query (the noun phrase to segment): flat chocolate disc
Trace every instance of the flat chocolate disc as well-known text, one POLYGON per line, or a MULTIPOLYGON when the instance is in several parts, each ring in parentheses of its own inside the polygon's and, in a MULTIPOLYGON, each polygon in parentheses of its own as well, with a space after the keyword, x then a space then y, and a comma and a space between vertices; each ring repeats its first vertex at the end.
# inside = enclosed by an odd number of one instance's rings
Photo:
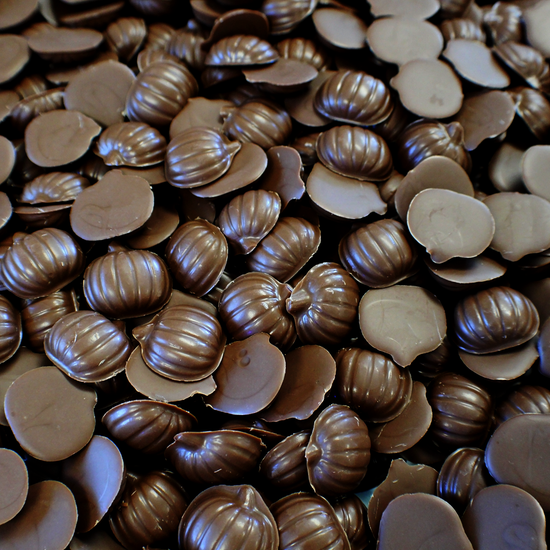
POLYGON ((70 216, 72 229, 80 238, 90 241, 96 241, 113 238, 127 234, 143 226, 152 215, 154 203, 154 196, 149 183, 142 177, 125 175, 119 170, 111 170, 93 186, 87 188, 78 195, 72 206, 70 216))
POLYGON ((29 49, 27 39, 23 36, 8 34, 2 34, 0 37, 0 51, 2 51, 2 57, 0 63, 0 84, 7 82, 17 75, 29 61, 31 53, 29 49))
POLYGON ((439 0, 408 0, 404 2, 401 0, 367 0, 371 7, 371 12, 375 17, 392 16, 398 16, 410 18, 427 19, 436 13, 441 8, 439 0))
POLYGON ((29 19, 37 9, 38 5, 38 0, 4 0, 0 5, 0 30, 2 30, 19 25, 29 19))
POLYGON ((247 81, 253 84, 260 84, 262 89, 274 93, 290 93, 300 89, 310 82, 314 80, 319 72, 310 64, 302 62, 296 59, 286 58, 281 58, 274 63, 265 67, 254 69, 244 69, 243 73, 247 81))
POLYGON ((74 456, 64 460, 61 464, 61 480, 70 488, 74 495, 78 510, 78 519, 77 528, 79 532, 87 532, 97 525, 109 510, 118 495, 125 480, 125 469, 123 459, 116 445, 108 438, 96 435, 90 441, 87 446, 74 456))
POLYGON ((524 190, 522 171, 522 161, 525 149, 512 143, 504 142, 493 155, 489 163, 488 174, 491 182, 498 191, 505 192, 520 192, 524 190))
POLYGON ((138 176, 148 181, 150 185, 157 185, 163 183, 167 181, 165 174, 164 162, 150 167, 138 168, 121 166, 119 169, 125 175, 129 175, 138 176))
POLYGON ((218 388, 205 399, 206 404, 215 410, 235 415, 243 415, 254 414, 266 408, 275 398, 283 383, 286 367, 285 358, 281 351, 269 341, 270 335, 263 333, 258 333, 244 340, 232 343, 226 346, 222 361, 214 376, 218 388))
POLYGON ((550 57, 550 38, 548 35, 548 30, 550 23, 550 2, 530 2, 526 4, 522 14, 525 24, 528 43, 541 52, 546 57, 550 57))
POLYGON ((420 287, 400 285, 382 289, 373 289, 366 292, 359 305, 359 321, 362 334, 369 344, 379 351, 390 354, 395 362, 401 366, 409 366, 417 356, 434 350, 441 344, 446 333, 446 323, 445 310, 435 295, 420 287))
POLYGON ((167 201, 163 202, 158 202, 154 205, 153 212, 150 217, 143 226, 125 239, 126 243, 135 249, 145 249, 154 247, 170 237, 180 224, 180 220, 178 212, 175 206, 167 201))
POLYGON ((62 550, 66 548, 74 535, 77 519, 77 509, 74 497, 69 489, 62 483, 52 480, 46 480, 30 486, 26 502, 20 513, 10 522, 0 527, 0 538, 3 548, 17 550, 62 550))
POLYGON ((69 457, 81 450, 92 437, 95 425, 94 409, 97 399, 95 391, 88 386, 71 380, 55 367, 45 367, 32 370, 20 376, 8 389, 5 399, 5 412, 9 425, 22 448, 33 457, 46 462, 58 461, 69 457))
POLYGON ((550 172, 550 145, 537 145, 527 149, 524 154, 521 163, 521 170, 525 187, 533 194, 550 201, 550 185, 548 185, 548 175, 550 172))
POLYGON ((323 41, 335 47, 350 50, 355 50, 364 48, 365 46, 367 27, 363 20, 350 10, 345 10, 330 8, 321 8, 314 11, 312 17, 313 23, 318 34, 323 41))
POLYGON ((13 146, 12 142, 3 136, 0 136, 0 184, 7 180, 10 175, 15 164, 16 157, 15 150, 13 146))
POLYGON ((78 111, 88 116, 103 126, 109 126, 124 121, 123 112, 126 106, 126 97, 130 88, 135 80, 135 76, 131 69, 125 65, 116 61, 106 61, 92 65, 76 75, 70 81, 64 92, 64 102, 66 109, 78 111))
POLYGON ((28 37, 29 48, 45 59, 56 59, 59 55, 59 59, 65 59, 68 57, 87 55, 93 52, 103 41, 103 35, 98 31, 90 29, 78 28, 73 29, 52 27, 32 35, 28 37))
POLYGON ((28 491, 28 474, 26 465, 22 458, 12 450, 4 448, 0 448, 0 526, 13 519, 22 509, 27 497, 28 491))
POLYGON ((185 106, 176 117, 172 120, 169 131, 170 139, 172 139, 178 134, 192 127, 206 127, 215 128, 221 131, 223 126, 223 120, 220 114, 222 110, 234 106, 232 102, 227 100, 222 99, 210 100, 200 96, 195 98, 190 98, 185 106))
POLYGON ((90 146, 92 141, 101 131, 101 127, 92 119, 77 111, 54 110, 39 115, 30 122, 25 131, 25 149, 30 160, 38 166, 50 168, 65 165, 78 159, 86 153, 90 146))
POLYGON ((106 532, 97 530, 97 529, 88 534, 84 534, 73 537, 68 550, 124 550, 123 546, 116 542, 106 532))
POLYGON ((387 206, 380 197, 378 187, 372 183, 344 176, 333 172, 320 163, 316 163, 313 168, 306 182, 306 190, 313 203, 324 211, 337 217, 347 219, 361 219, 374 212, 381 215, 386 214, 387 206))
POLYGON ((90 62, 84 65, 72 66, 66 66, 62 65, 55 69, 48 72, 45 76, 48 81, 57 86, 63 86, 67 84, 82 71, 86 70, 90 67, 99 63, 110 60, 113 61, 118 61, 118 57, 115 52, 102 52, 90 62))

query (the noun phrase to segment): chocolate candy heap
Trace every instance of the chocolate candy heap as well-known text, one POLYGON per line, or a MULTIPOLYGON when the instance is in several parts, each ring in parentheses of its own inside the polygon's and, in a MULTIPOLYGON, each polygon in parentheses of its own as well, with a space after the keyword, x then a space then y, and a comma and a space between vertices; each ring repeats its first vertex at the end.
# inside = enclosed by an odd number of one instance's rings
POLYGON ((545 513, 550 511, 550 277, 550 99, 550 0, 475 3, 470 0, 267 1, 177 0, 19 0, 0 3, 0 316, 0 547, 55 550, 168 548, 173 550, 306 549, 379 550, 545 548, 545 513))

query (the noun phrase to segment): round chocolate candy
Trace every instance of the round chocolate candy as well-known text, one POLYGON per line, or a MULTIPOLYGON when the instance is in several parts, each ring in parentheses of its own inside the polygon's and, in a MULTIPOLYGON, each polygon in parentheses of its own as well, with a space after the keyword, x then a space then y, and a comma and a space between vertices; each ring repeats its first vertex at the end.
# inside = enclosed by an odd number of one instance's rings
POLYGON ((508 92, 514 101, 516 112, 523 120, 532 133, 540 140, 545 142, 550 134, 550 101, 539 91, 526 87, 520 87, 512 89, 508 92))
POLYGON ((69 202, 73 201, 82 190, 90 186, 90 182, 86 178, 74 173, 60 172, 52 172, 50 173, 41 175, 26 183, 19 198, 19 202, 29 204, 48 203, 69 202))
POLYGON ((108 379, 123 371, 131 350, 130 344, 126 335, 122 330, 101 314, 93 311, 77 311, 68 314, 58 320, 46 336, 44 343, 45 353, 56 366, 69 377, 81 382, 100 382, 108 379))
POLYGON ((62 288, 78 277, 84 268, 84 256, 80 247, 70 234, 62 230, 54 228, 45 228, 28 235, 20 234, 15 236, 13 245, 7 250, 1 261, 1 275, 4 286, 11 292, 20 298, 31 299, 48 295, 62 288))
POLYGON ((172 380, 184 382, 191 382, 201 380, 212 374, 217 368, 222 358, 225 344, 225 336, 216 317, 207 311, 196 307, 185 305, 169 307, 156 315, 150 323, 134 328, 133 334, 140 344, 144 361, 154 372, 172 380))
POLYGON ((459 348, 469 353, 478 354, 485 354, 508 349, 526 342, 536 335, 539 327, 539 315, 531 300, 516 290, 506 287, 493 287, 463 299, 456 306, 454 315, 457 343, 459 348))
POLYGON ((21 315, 8 299, 0 294, 0 363, 3 363, 12 357, 18 350, 21 342, 23 333, 22 328, 21 315))
POLYGON ((166 266, 162 259, 151 252, 143 250, 118 250, 109 253, 92 261, 89 265, 84 274, 83 290, 87 301, 91 308, 110 318, 117 319, 123 319, 142 316, 157 312, 168 302, 172 292, 172 282, 166 266))
POLYGON ((205 62, 206 66, 227 67, 238 67, 252 65, 262 65, 272 63, 278 59, 279 55, 277 51, 269 42, 262 40, 256 36, 238 34, 224 38, 214 44, 206 57, 205 62))

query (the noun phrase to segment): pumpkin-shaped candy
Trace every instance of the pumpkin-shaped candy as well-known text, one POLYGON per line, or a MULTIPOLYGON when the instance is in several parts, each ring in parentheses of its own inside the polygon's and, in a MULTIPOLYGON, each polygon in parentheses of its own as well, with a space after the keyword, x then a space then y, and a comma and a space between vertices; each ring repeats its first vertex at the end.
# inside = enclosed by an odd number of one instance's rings
POLYGON ((62 288, 78 277, 84 268, 84 256, 80 247, 70 234, 62 230, 54 228, 46 228, 27 235, 23 234, 14 237, 14 243, 6 252, 1 261, 1 277, 5 287, 19 298, 30 299, 48 295, 62 288))
POLYGON ((454 316, 456 337, 459 348, 469 353, 478 354, 486 354, 511 348, 526 342, 535 336, 539 327, 539 315, 533 303, 521 293, 508 287, 493 287, 479 292, 460 301, 456 306, 454 316))
POLYGON ((126 111, 130 120, 146 122, 152 126, 159 127, 167 126, 186 104, 188 99, 198 91, 198 84, 187 68, 182 65, 168 62, 158 62, 146 68, 135 80, 128 93, 126 103, 126 111))
POLYGON ((443 21, 440 27, 441 32, 446 42, 457 39, 475 40, 485 42, 486 40, 486 36, 481 26, 472 20, 463 18, 456 18, 443 21))
POLYGON ((168 43, 166 48, 169 53, 179 59, 184 61, 191 68, 197 70, 202 70, 205 65, 206 54, 201 47, 207 36, 203 29, 191 30, 186 27, 175 32, 168 43))
POLYGON ((170 473, 159 471, 155 471, 139 476, 129 473, 127 477, 127 483, 121 499, 110 516, 109 522, 112 532, 120 543, 127 549, 141 548, 145 546, 161 544, 175 534, 182 515, 187 507, 187 501, 184 490, 177 480, 170 473))
POLYGON ((359 497, 354 494, 350 494, 335 503, 333 507, 338 519, 346 534, 349 540, 352 550, 362 550, 367 547, 371 537, 368 521, 367 513, 367 509, 359 497))
POLYGON ((188 550, 219 550, 232 549, 277 550, 279 546, 279 537, 276 523, 269 509, 256 489, 248 485, 218 485, 207 489, 201 493, 192 501, 181 519, 178 536, 179 547, 188 550))
POLYGON ((18 102, 11 110, 10 115, 11 123, 18 132, 23 133, 28 124, 36 117, 40 114, 59 109, 63 109, 64 105, 63 99, 64 95, 63 87, 62 88, 50 89, 28 97, 18 102))
POLYGON ((72 202, 81 191, 90 186, 90 182, 86 178, 74 173, 58 172, 51 172, 37 177, 31 181, 26 183, 18 200, 20 202, 30 204, 68 202, 72 202))
POLYGON ((223 233, 215 226, 205 220, 197 219, 183 224, 173 233, 166 247, 166 260, 176 280, 187 290, 199 296, 207 294, 219 281, 225 268, 228 257, 228 245, 223 233))
POLYGON ((8 299, 0 295, 0 363, 3 363, 12 357, 19 348, 22 338, 22 328, 21 315, 8 299))
POLYGON ((361 226, 342 238, 339 245, 339 256, 343 265, 357 281, 372 288, 384 288, 397 283, 411 276, 415 271, 416 261, 418 256, 415 244, 404 225, 398 221, 390 219, 384 219, 367 225, 361 226))
MULTIPOLYGON (((509 2, 496 2, 491 8, 483 12, 483 19, 482 23, 488 28, 493 44, 498 45, 509 41, 522 42, 524 32, 523 25, 523 14, 520 6, 509 2)), ((485 38, 481 41, 485 42, 485 38)))
POLYGON ((241 143, 237 141, 231 141, 216 128, 192 127, 178 134, 169 142, 166 154, 165 164, 167 180, 175 187, 186 189, 205 185, 219 178, 228 171, 234 157, 241 148, 241 143))
POLYGON ((212 374, 217 368, 222 358, 226 339, 221 327, 216 317, 207 310, 188 305, 178 305, 166 309, 157 314, 150 323, 136 327, 133 331, 134 336, 140 344, 143 359, 151 370, 169 379, 182 382, 191 382, 201 380, 212 374))
POLYGON ((509 93, 515 104, 515 108, 517 113, 523 120, 532 133, 541 141, 546 141, 550 135, 550 101, 540 91, 525 87, 520 87, 509 90, 509 93))
POLYGON ((324 49, 317 43, 308 39, 300 37, 296 37, 283 40, 277 44, 279 52, 283 58, 294 59, 311 65, 320 71, 328 69, 330 64, 330 60, 324 49))
POLYGON ((261 6, 261 11, 267 16, 270 26, 270 31, 272 35, 279 35, 289 33, 294 29, 313 12, 317 4, 317 0, 264 0, 261 6))
POLYGON ((144 316, 160 310, 170 298, 172 290, 172 281, 165 264, 157 255, 145 250, 117 250, 93 260, 85 271, 83 288, 86 299, 91 308, 110 318, 121 319, 144 316))
POLYGON ((236 35, 223 38, 214 44, 206 57, 205 62, 206 66, 227 67, 238 67, 252 65, 270 64, 276 61, 279 57, 277 50, 268 42, 252 35, 236 35))
POLYGON ((156 23, 153 23, 148 26, 148 32, 145 44, 144 49, 164 49, 166 48, 171 38, 176 32, 175 28, 168 24, 160 22, 156 23))
POLYGON ((116 20, 109 25, 104 33, 105 40, 110 50, 115 52, 121 60, 127 62, 134 56, 141 46, 147 35, 147 27, 143 19, 134 17, 125 17, 116 20))
POLYGON ((286 303, 287 310, 294 318, 299 338, 305 344, 334 345, 342 341, 349 333, 356 317, 359 298, 359 288, 354 279, 338 264, 329 262, 316 265, 305 275, 292 292, 286 303))
POLYGON ((238 340, 243 340, 254 334, 262 332, 269 334, 271 338, 271 343, 283 349, 287 349, 295 342, 296 334, 292 318, 285 310, 285 301, 290 295, 292 289, 289 285, 281 283, 268 274, 256 272, 249 272, 238 277, 229 284, 223 292, 218 305, 220 315, 224 325, 233 339, 238 340))
POLYGON ((495 422, 498 425, 515 416, 522 414, 550 414, 550 390, 542 386, 536 386, 524 384, 519 386, 505 397, 495 410, 495 422))

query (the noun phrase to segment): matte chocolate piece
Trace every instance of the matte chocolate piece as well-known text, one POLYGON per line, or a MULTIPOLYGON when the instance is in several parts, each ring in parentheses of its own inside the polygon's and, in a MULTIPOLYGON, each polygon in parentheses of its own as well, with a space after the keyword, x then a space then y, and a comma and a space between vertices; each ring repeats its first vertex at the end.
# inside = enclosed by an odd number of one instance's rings
POLYGON ((3 363, 12 357, 17 351, 21 342, 23 333, 22 329, 21 316, 19 312, 4 295, 0 295, 0 363, 3 363))
POLYGON ((495 550, 514 545, 526 545, 534 550, 542 550, 546 547, 545 534, 545 519, 544 512, 539 503, 530 495, 518 487, 507 485, 498 485, 484 489, 475 496, 462 518, 463 525, 466 533, 475 548, 490 550, 495 550))
POLYGON ((204 485, 215 485, 237 482, 256 469, 265 446, 260 438, 244 432, 224 429, 210 432, 192 432, 178 433, 174 438, 174 442, 166 448, 165 456, 184 480, 193 483, 204 485))
POLYGON ((525 149, 509 142, 504 142, 493 155, 489 163, 488 174, 492 184, 498 191, 505 192, 521 192, 524 188, 522 178, 522 159, 525 149))
POLYGON ((242 340, 252 335, 262 332, 269 334, 272 343, 284 350, 289 348, 295 342, 296 336, 293 319, 285 310, 285 302, 293 289, 287 284, 281 283, 268 274, 249 272, 238 277, 231 282, 223 292, 218 305, 219 313, 223 323, 229 334, 234 340, 242 340))
POLYGON ((352 550, 360 550, 366 547, 371 537, 368 529, 367 516, 367 510, 358 496, 353 494, 345 497, 334 504, 334 509, 339 521, 347 535, 352 550))
POLYGON ((7 82, 17 75, 25 66, 29 60, 31 54, 26 37, 9 34, 2 34, 0 37, 0 48, 3 53, 2 61, 0 64, 0 84, 7 82))
POLYGON ((94 185, 78 195, 71 209, 71 227, 76 234, 84 240, 93 241, 110 239, 127 234, 141 227, 151 216, 153 209, 154 197, 149 183, 139 176, 125 175, 119 170, 111 170, 94 185))
POLYGON ((366 474, 368 465, 371 457, 370 451, 371 443, 367 426, 354 411, 345 406, 339 405, 331 405, 321 413, 314 423, 313 430, 305 452, 309 480, 316 493, 326 496, 332 496, 353 491, 357 488, 366 474))
POLYGON ((416 269, 417 252, 415 244, 408 233, 404 225, 395 220, 387 219, 361 226, 341 239, 338 250, 340 259, 343 265, 357 281, 372 288, 382 288, 391 286, 411 276, 416 269))
POLYGON ((56 88, 38 93, 22 100, 15 104, 11 110, 10 115, 11 123, 16 130, 22 134, 30 122, 41 114, 52 111, 62 109, 64 105, 64 92, 62 88, 56 88))
POLYGON ((259 333, 237 342, 232 343, 226 346, 221 364, 214 376, 217 386, 216 390, 205 399, 206 403, 215 410, 235 415, 241 415, 254 414, 264 409, 274 400, 282 386, 285 375, 286 366, 285 359, 281 351, 269 342, 269 334, 259 333))
POLYGON ((473 550, 472 545, 466 536, 459 517, 452 507, 440 498, 427 494, 417 493, 402 495, 393 500, 388 506, 381 518, 378 545, 379 550, 391 550, 399 548, 401 550, 419 550, 430 545, 448 550, 473 550))
POLYGON ((409 370, 400 368, 385 356, 370 351, 357 348, 345 348, 340 350, 336 356, 336 373, 335 390, 340 398, 366 421, 371 422, 387 422, 399 416, 411 400, 413 388, 413 383, 409 370))
POLYGON ((155 372, 172 380, 183 382, 195 382, 208 377, 218 368, 224 352, 225 336, 216 317, 207 311, 193 306, 183 305, 167 308, 156 315, 150 323, 134 328, 133 334, 140 344, 144 361, 155 372))
POLYGON ((143 360, 139 346, 133 350, 126 364, 126 375, 130 383, 137 391, 151 399, 168 402, 175 402, 182 401, 196 394, 203 395, 211 394, 215 390, 216 385, 212 375, 197 382, 181 382, 170 380, 152 371, 143 360))
POLYGON ((375 488, 371 498, 368 503, 368 523, 375 537, 377 538, 381 516, 390 502, 399 496, 406 494, 423 493, 432 495, 436 495, 436 482, 438 474, 436 470, 423 464, 412 465, 406 462, 402 459, 396 459, 391 461, 387 477, 379 486, 375 488))
POLYGON ((437 481, 437 495, 445 500, 450 504, 461 514, 469 503, 481 490, 490 485, 492 481, 485 467, 484 460, 484 450, 476 448, 462 448, 456 450, 447 457, 441 468, 437 481))
POLYGON ((389 63, 394 63, 400 66, 417 59, 437 59, 443 48, 443 37, 440 31, 435 25, 416 17, 412 18, 408 15, 377 19, 369 27, 367 33, 367 42, 374 54, 380 59, 389 63))
POLYGON ((61 479, 74 494, 78 511, 78 519, 77 528, 79 532, 88 532, 106 515, 118 495, 125 481, 125 469, 123 459, 119 450, 113 442, 105 437, 95 435, 86 447, 77 454, 63 461, 61 465, 61 479))
POLYGON ((483 17, 483 23, 489 30, 490 35, 494 44, 498 45, 510 41, 521 42, 524 34, 522 22, 523 16, 522 10, 519 6, 509 2, 496 2, 489 10, 484 12, 483 17))
POLYGON ((49 228, 36 231, 30 234, 20 234, 15 237, 13 245, 7 250, 1 261, 1 275, 4 286, 11 292, 20 298, 29 299, 45 296, 58 290, 70 283, 80 275, 84 266, 84 257, 82 251, 77 243, 69 233, 55 228, 49 228))
POLYGON ((125 240, 128 245, 135 249, 142 249, 151 248, 161 243, 170 237, 175 231, 180 223, 180 219, 177 210, 174 205, 167 201, 157 201, 154 206, 152 215, 142 227, 129 235, 125 240))
POLYGON ((17 1, 13 0, 5 2, 0 10, 0 29, 2 30, 19 25, 29 19, 37 9, 38 5, 38 0, 19 0, 17 1))
POLYGON ((94 311, 78 311, 68 314, 58 320, 46 336, 44 343, 45 353, 54 364, 69 377, 80 382, 98 382, 106 380, 123 371, 131 350, 129 341, 125 333, 103 315, 94 311))
POLYGON ((514 99, 516 112, 524 121, 530 130, 539 140, 546 141, 550 133, 550 103, 544 94, 530 88, 524 87, 516 88, 509 91, 510 95, 514 99))
POLYGON ((40 115, 29 123, 25 132, 25 148, 28 156, 31 161, 41 167, 57 167, 75 161, 85 154, 90 146, 92 139, 100 133, 101 127, 90 118, 77 111, 53 110, 40 115))
POLYGON ((293 93, 302 89, 317 76, 318 72, 313 66, 294 59, 289 59, 281 58, 274 63, 261 68, 243 69, 243 74, 248 82, 258 85, 264 91, 276 94, 283 93, 293 93))
POLYGON ((326 395, 331 388, 336 374, 336 363, 328 351, 320 346, 312 345, 296 348, 286 355, 286 370, 283 383, 275 399, 267 409, 260 413, 261 418, 269 422, 276 422, 292 418, 300 420, 310 418, 323 402, 326 395))
POLYGON ((270 507, 278 526, 280 539, 280 548, 305 548, 309 546, 318 550, 352 550, 346 534, 332 506, 320 495, 297 492, 286 496, 277 501, 270 507))
POLYGON ((251 35, 236 34, 236 35, 223 38, 214 44, 207 55, 205 61, 206 66, 237 67, 256 65, 269 64, 275 62, 279 57, 277 50, 266 41, 251 35))
POLYGON ((548 448, 550 425, 550 416, 543 414, 524 414, 511 418, 503 423, 495 430, 488 443, 485 454, 485 462, 492 477, 499 483, 505 483, 521 488, 536 498, 545 511, 550 510, 548 464, 545 458, 548 448))
POLYGON ((410 400, 401 413, 391 421, 370 427, 370 434, 373 450, 380 453, 391 454, 400 453, 414 447, 426 434, 432 422, 433 413, 426 397, 426 387, 420 382, 414 381, 410 400))
POLYGON ((197 295, 202 296, 210 291, 218 282, 225 268, 228 256, 228 247, 223 233, 215 226, 205 220, 199 219, 182 224, 173 234, 166 248, 166 260, 175 278, 184 288, 197 295))
POLYGON ((317 3, 315 0, 266 0, 261 5, 262 12, 266 14, 269 23, 271 35, 276 35, 287 34, 293 30, 314 11, 317 3))
POLYGON ((387 205, 380 197, 379 189, 375 184, 337 174, 320 163, 315 163, 306 183, 306 190, 313 203, 323 211, 338 218, 348 219, 361 219, 374 212, 381 215, 385 214, 387 210, 387 205))
POLYGON ((507 394, 496 408, 495 413, 495 421, 498 425, 510 418, 523 414, 550 414, 550 390, 542 386, 538 386, 523 384, 507 394))
POLYGON ((541 145, 537 145, 526 150, 521 161, 521 170, 525 186, 529 192, 550 201, 550 193, 547 188, 545 175, 547 174, 550 166, 550 146, 541 145))
POLYGON ((546 56, 550 56, 550 42, 547 35, 544 31, 547 27, 550 16, 550 11, 547 2, 543 2, 531 5, 527 5, 522 9, 522 13, 526 31, 527 41, 534 47, 546 56))
POLYGON ((376 17, 390 16, 407 17, 421 19, 428 19, 440 9, 440 4, 435 0, 412 0, 404 4, 398 0, 368 0, 372 14, 376 17))
POLYGON ((244 548, 248 546, 261 550, 277 550, 279 546, 279 537, 275 520, 269 509, 256 489, 249 485, 239 485, 233 486, 219 485, 205 490, 192 501, 181 519, 178 534, 179 547, 191 550, 199 550, 206 547, 215 550, 226 548, 244 548))
POLYGON ((28 494, 29 484, 27 468, 24 461, 18 454, 11 450, 6 448, 0 448, 0 526, 13 519, 22 509, 28 494))
POLYGON ((185 105, 188 99, 198 92, 198 84, 190 72, 184 65, 167 62, 159 62, 151 65, 139 74, 129 91, 126 100, 126 110, 129 120, 145 122, 155 127, 166 127, 185 105))
POLYGON ((90 182, 85 178, 77 174, 65 172, 51 172, 37 177, 24 185, 22 192, 18 199, 19 202, 30 204, 67 202, 72 202, 81 191, 89 186, 90 182))
POLYGON ((367 26, 363 20, 351 10, 345 9, 324 8, 313 11, 312 20, 316 30, 322 42, 327 43, 331 46, 345 50, 359 50, 364 48, 367 30, 367 26))
POLYGON ((173 186, 186 189, 204 185, 210 183, 224 175, 228 170, 234 157, 241 148, 241 143, 237 141, 231 141, 216 128, 194 127, 177 134, 168 144, 165 162, 167 179, 173 186))
POLYGON ((172 121, 170 125, 170 139, 172 139, 180 133, 194 127, 207 127, 221 130, 223 125, 223 120, 221 116, 221 110, 233 106, 230 101, 223 99, 207 99, 203 97, 197 97, 195 98, 190 98, 185 106, 180 112, 172 121))
POLYGON ((52 480, 48 480, 31 485, 25 505, 21 511, 12 521, 0 526, 0 539, 7 548, 35 550, 44 549, 57 549, 66 548, 74 534, 77 521, 77 508, 74 497, 65 484, 52 480))
POLYGON ((143 475, 128 474, 126 486, 121 499, 110 516, 109 521, 111 530, 120 543, 126 548, 139 548, 143 546, 161 544, 171 537, 176 532, 180 518, 187 507, 187 498, 179 482, 169 473, 161 471, 153 471, 143 475))
POLYGON ((147 35, 147 28, 144 20, 136 17, 123 17, 111 23, 107 28, 104 33, 105 40, 109 48, 117 54, 119 58, 127 62, 131 60, 140 48, 147 35))
POLYGON ((479 385, 458 374, 449 372, 438 375, 430 385, 428 399, 433 410, 433 419, 430 431, 432 439, 437 443, 445 447, 460 447, 471 446, 483 441, 491 425, 493 401, 491 395, 479 385))
POLYGON ((90 117, 103 126, 110 126, 117 123, 122 123, 124 119, 123 115, 127 94, 135 79, 133 72, 126 65, 111 60, 95 64, 83 70, 71 79, 64 93, 64 104, 67 109, 76 110, 90 117))
POLYGON ((286 38, 277 44, 277 48, 282 57, 288 59, 294 59, 311 65, 319 71, 326 70, 330 64, 330 60, 327 53, 318 43, 303 37, 286 38))
POLYGON ((454 313, 456 337, 459 348, 469 353, 482 354, 508 349, 528 341, 537 333, 539 326, 539 316, 533 303, 521 293, 508 287, 493 287, 463 299, 457 305, 454 313))
POLYGON ((443 307, 435 295, 423 288, 412 286, 399 285, 393 287, 369 290, 363 297, 359 305, 359 321, 362 333, 369 344, 380 351, 390 354, 395 362, 401 366, 409 366, 418 355, 429 352, 437 348, 442 342, 446 332, 446 321, 443 307))
POLYGON ((308 484, 307 470, 307 466, 305 458, 305 451, 310 435, 310 431, 297 432, 287 437, 276 445, 265 455, 260 464, 260 474, 270 485, 276 489, 287 492, 293 492, 303 487, 308 484))
POLYGON ((5 397, 5 414, 11 429, 17 441, 28 454, 42 461, 49 462, 62 460, 76 453, 84 447, 92 437, 95 425, 94 408, 97 400, 95 391, 89 387, 71 380, 55 367, 44 367, 31 370, 20 376, 10 386, 5 397))
POLYGON ((477 41, 486 42, 486 35, 481 25, 470 19, 464 18, 445 19, 440 25, 440 29, 446 42, 456 39, 479 40, 477 41))

